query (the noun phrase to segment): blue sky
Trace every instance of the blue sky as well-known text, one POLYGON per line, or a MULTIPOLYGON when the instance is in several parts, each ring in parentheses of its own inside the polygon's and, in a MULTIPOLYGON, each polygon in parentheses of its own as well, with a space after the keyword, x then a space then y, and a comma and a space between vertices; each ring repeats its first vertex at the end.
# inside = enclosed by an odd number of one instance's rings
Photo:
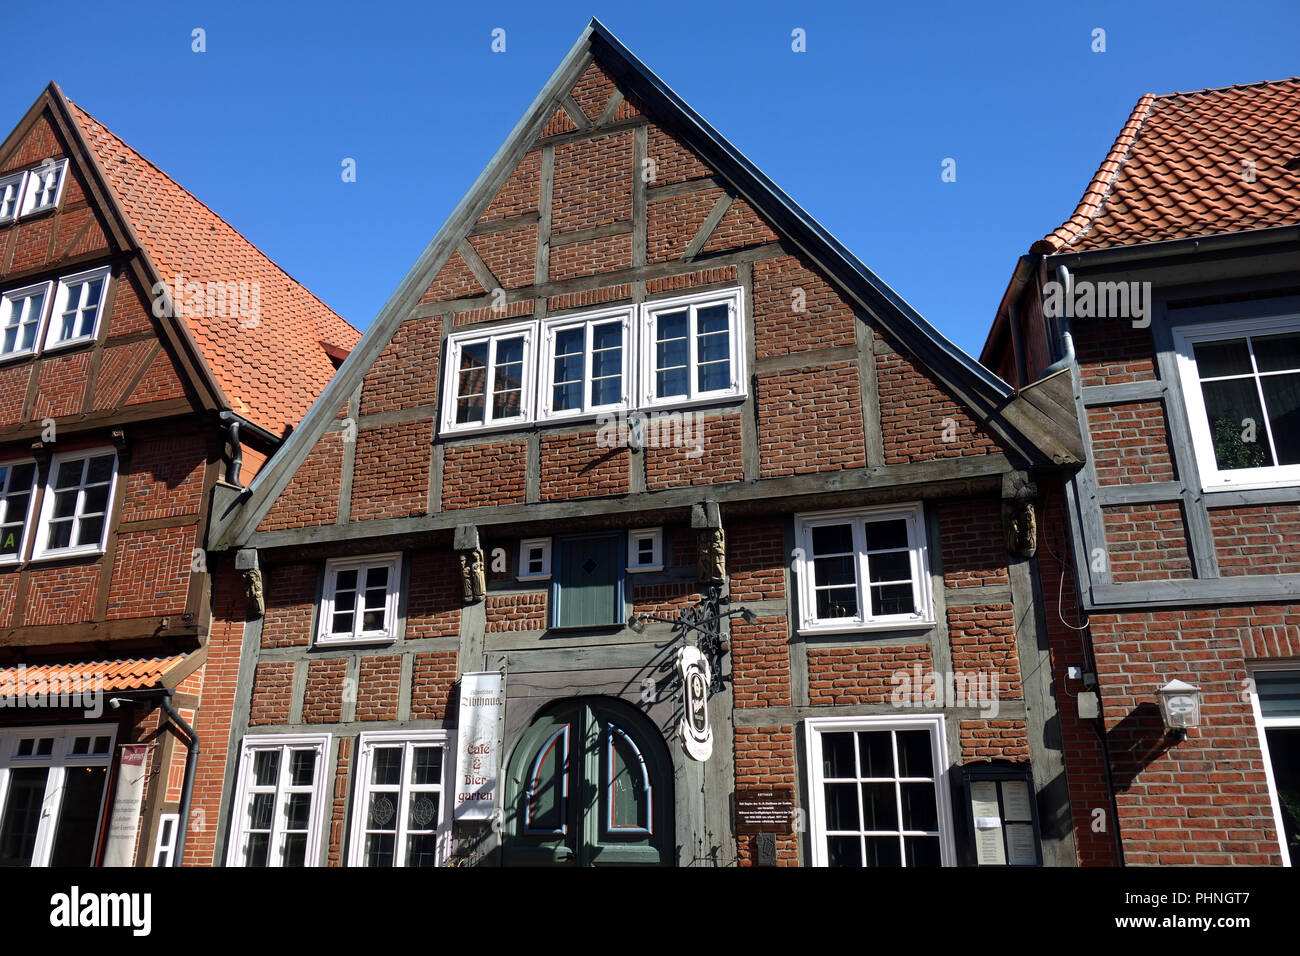
POLYGON ((226 218, 291 274, 355 324, 364 329, 481 170, 593 14, 722 133, 958 345, 977 354, 1018 254, 1066 218, 1140 95, 1281 78, 1300 73, 1300 7, 1295 0, 1025 3, 706 2, 441 4, 410 2, 63 2, 9 0, 9 56, 0 89, 4 126, 14 125, 49 80, 226 218), (356 159, 357 182, 341 180, 342 159, 356 159), (491 32, 506 30, 506 52, 491 52, 491 32), (956 183, 940 181, 946 158, 956 159, 956 183), (206 31, 206 53, 191 51, 194 28, 206 31), (807 52, 792 52, 791 32, 805 30, 807 52), (1096 28, 1105 30, 1105 53, 1091 51, 1096 28))

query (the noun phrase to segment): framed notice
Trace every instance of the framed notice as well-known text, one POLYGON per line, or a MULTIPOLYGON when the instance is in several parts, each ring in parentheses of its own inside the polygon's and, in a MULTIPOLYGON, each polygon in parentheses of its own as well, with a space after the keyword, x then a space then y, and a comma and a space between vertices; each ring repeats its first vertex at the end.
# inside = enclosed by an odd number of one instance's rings
POLYGON ((754 835, 762 833, 792 834, 795 815, 795 805, 793 787, 777 787, 772 788, 737 788, 735 795, 736 831, 738 835, 754 835))
POLYGON ((1033 795, 1032 778, 1028 769, 1002 767, 990 765, 986 767, 967 767, 965 772, 973 831, 975 860, 979 866, 1041 866, 1040 842, 1033 795))

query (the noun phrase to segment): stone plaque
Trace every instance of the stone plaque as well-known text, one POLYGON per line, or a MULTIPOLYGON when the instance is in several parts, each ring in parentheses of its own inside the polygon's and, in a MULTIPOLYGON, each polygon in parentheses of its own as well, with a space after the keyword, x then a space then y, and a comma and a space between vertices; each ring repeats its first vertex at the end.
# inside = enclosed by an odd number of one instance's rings
POLYGON ((792 834, 795 811, 793 788, 789 787, 769 788, 738 788, 736 792, 736 823, 738 835, 752 835, 764 833, 792 834))

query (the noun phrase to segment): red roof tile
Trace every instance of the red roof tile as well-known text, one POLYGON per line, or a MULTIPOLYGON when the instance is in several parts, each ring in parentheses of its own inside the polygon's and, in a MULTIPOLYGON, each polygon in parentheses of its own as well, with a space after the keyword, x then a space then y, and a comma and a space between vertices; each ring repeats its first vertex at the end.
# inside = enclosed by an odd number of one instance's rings
POLYGON ((1158 96, 1148 94, 1140 100, 1069 220, 1032 247, 1031 252, 1051 253, 1094 249, 1283 226, 1300 222, 1300 77, 1286 80, 1158 96))
POLYGON ((69 106, 134 229, 164 281, 172 283, 177 275, 187 282, 248 283, 249 300, 254 289, 261 304, 255 322, 232 307, 217 316, 182 314, 208 365, 234 411, 277 435, 297 424, 336 369, 322 343, 350 351, 361 334, 285 272, 218 215, 74 103, 69 106))
POLYGON ((60 692, 60 688, 67 692, 111 692, 156 687, 168 671, 185 659, 185 654, 161 658, 126 659, 88 662, 33 665, 22 664, 0 669, 0 697, 39 696, 60 692))

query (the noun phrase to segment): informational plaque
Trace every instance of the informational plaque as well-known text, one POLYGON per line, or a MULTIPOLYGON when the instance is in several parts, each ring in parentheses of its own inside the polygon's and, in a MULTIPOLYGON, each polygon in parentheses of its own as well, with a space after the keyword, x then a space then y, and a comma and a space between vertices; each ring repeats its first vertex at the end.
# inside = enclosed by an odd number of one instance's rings
POLYGON ((738 835, 754 835, 762 833, 788 834, 792 832, 795 812, 794 788, 788 787, 773 788, 737 788, 736 793, 736 822, 738 835))
POLYGON ((120 748, 120 768, 115 797, 109 822, 108 833, 101 866, 108 867, 133 867, 145 780, 148 775, 148 769, 146 765, 147 744, 127 744, 120 748))
POLYGON ((453 815, 454 820, 487 820, 492 818, 499 775, 499 757, 501 742, 498 733, 504 702, 504 674, 495 671, 462 674, 459 705, 456 793, 453 815))
POLYGON ((976 859, 979 865, 1012 866, 1034 866, 1038 864, 1038 852, 1031 787, 1027 779, 989 777, 973 777, 969 784, 972 820, 974 827, 976 859))

